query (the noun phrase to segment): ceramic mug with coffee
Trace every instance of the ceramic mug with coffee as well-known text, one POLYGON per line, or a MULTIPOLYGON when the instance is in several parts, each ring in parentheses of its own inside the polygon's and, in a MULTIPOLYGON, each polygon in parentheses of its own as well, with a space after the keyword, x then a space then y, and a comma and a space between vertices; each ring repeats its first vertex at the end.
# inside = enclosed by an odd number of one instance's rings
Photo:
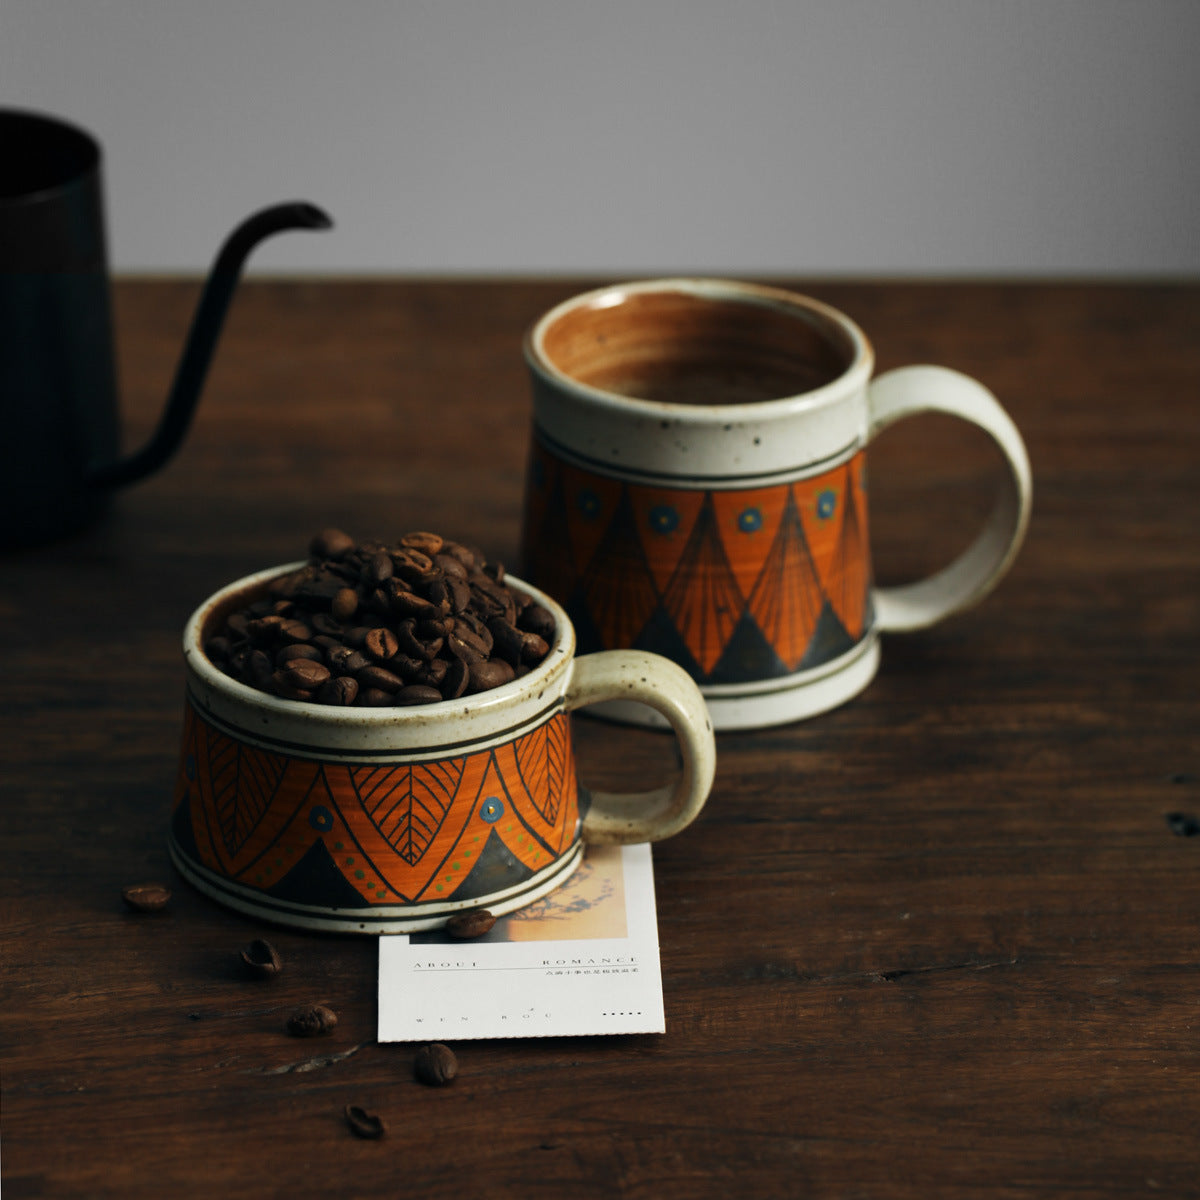
MULTIPOLYGON (((700 684, 716 729, 769 726, 814 715, 846 701, 867 686, 878 668, 881 633, 924 628, 982 599, 1010 568, 1025 535, 1032 500, 1029 462, 1020 432, 994 396, 978 382, 946 368, 912 365, 872 379, 874 350, 854 321, 827 304, 780 289, 721 280, 666 279, 611 286, 568 300, 540 318, 524 344, 533 390, 533 441, 528 468, 522 532, 523 576, 565 605, 584 649, 635 647, 673 658, 700 684), (960 557, 929 579, 899 587, 875 587, 869 550, 865 455, 871 438, 900 418, 924 412, 948 413, 980 427, 996 442, 1006 465, 986 527, 960 557)), ((655 723, 639 710, 617 705, 608 714, 637 723, 655 723)))
POLYGON ((371 934, 410 932, 442 927, 454 916, 482 908, 497 916, 529 904, 561 885, 580 864, 586 844, 658 841, 680 832, 701 812, 715 776, 715 745, 703 698, 693 680, 676 664, 647 652, 628 650, 577 656, 573 626, 556 602, 509 576, 505 583, 540 604, 554 624, 544 658, 526 673, 486 690, 420 703, 343 704, 335 698, 292 699, 284 677, 271 695, 235 677, 212 647, 231 616, 272 595, 272 587, 305 567, 295 562, 230 583, 199 606, 185 628, 186 703, 169 838, 171 857, 184 877, 214 900, 257 918, 308 930, 371 934), (679 768, 675 780, 657 789, 625 794, 589 789, 577 778, 570 713, 617 697, 651 707, 676 734, 679 768))

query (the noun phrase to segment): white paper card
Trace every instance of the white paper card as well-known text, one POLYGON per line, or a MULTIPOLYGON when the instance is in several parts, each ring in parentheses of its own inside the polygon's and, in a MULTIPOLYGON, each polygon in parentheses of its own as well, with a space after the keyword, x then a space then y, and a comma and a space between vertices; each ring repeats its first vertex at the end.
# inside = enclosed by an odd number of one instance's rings
POLYGON ((589 847, 579 868, 562 887, 529 907, 500 918, 488 935, 468 941, 454 940, 440 931, 379 937, 378 1038, 381 1042, 665 1032, 652 862, 649 844, 620 847, 589 847))

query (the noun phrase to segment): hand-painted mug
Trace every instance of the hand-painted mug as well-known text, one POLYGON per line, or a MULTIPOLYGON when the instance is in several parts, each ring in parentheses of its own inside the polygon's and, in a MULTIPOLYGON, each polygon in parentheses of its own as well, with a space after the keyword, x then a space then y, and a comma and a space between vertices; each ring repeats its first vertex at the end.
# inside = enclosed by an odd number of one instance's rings
MULTIPOLYGON (((1021 435, 991 392, 964 375, 931 365, 900 368, 871 381, 874 351, 851 319, 821 302, 775 288, 717 280, 670 279, 611 286, 571 299, 542 316, 526 337, 525 354, 532 378, 533 426, 522 530, 522 575, 563 603, 574 624, 582 651, 630 647, 662 654, 681 664, 700 685, 717 729, 769 726, 811 716, 849 700, 869 683, 878 668, 880 633, 926 627, 980 600, 1008 570, 1023 540, 1031 506, 1030 468, 1021 435), (985 530, 957 560, 929 579, 901 587, 874 588, 869 551, 865 451, 871 438, 900 417, 932 411, 955 415, 984 429, 998 445, 1007 465, 985 530)), ((603 707, 608 715, 635 723, 657 723, 653 714, 615 703, 603 707)))
POLYGON ((547 658, 527 675, 490 691, 415 708, 338 708, 270 697, 221 673, 201 648, 227 615, 264 593, 269 581, 303 564, 292 564, 238 580, 205 601, 191 617, 183 633, 187 688, 182 744, 169 837, 169 850, 178 869, 198 889, 231 908, 282 924, 314 930, 380 934, 438 928, 457 912, 484 907, 497 916, 528 904, 562 884, 579 865, 585 844, 657 841, 683 830, 703 808, 716 768, 714 738, 703 698, 686 671, 658 656, 633 650, 576 657, 574 630, 560 606, 510 575, 506 581, 532 595, 556 617, 557 634, 547 658), (620 795, 588 791, 576 778, 569 712, 613 697, 648 705, 674 730, 683 767, 673 783, 653 791, 620 795))

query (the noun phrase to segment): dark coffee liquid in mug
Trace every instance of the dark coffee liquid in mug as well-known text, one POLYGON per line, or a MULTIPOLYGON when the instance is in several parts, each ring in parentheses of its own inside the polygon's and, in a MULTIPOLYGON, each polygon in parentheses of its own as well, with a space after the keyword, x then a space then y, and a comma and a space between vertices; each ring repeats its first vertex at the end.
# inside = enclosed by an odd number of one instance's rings
POLYGON ((716 406, 759 402, 807 393, 836 380, 847 368, 850 356, 803 315, 771 305, 700 298, 682 292, 628 293, 619 303, 575 310, 546 331, 545 352, 559 369, 586 385, 634 398, 685 405, 716 406))

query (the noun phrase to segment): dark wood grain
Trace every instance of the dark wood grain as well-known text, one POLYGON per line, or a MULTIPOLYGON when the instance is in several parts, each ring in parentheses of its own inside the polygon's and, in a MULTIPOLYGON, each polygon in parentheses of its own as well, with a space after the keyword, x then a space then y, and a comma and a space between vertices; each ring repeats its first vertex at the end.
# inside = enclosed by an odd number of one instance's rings
MULTIPOLYGON (((514 557, 528 425, 521 334, 535 316, 588 281, 544 282, 254 282, 239 293, 189 442, 162 475, 120 495, 107 519, 84 537, 0 558, 2 1160, 4 1197, 321 1196, 503 1197, 1096 1196, 1197 1194, 1200 1094, 1200 839, 1171 832, 1167 814, 1200 812, 1200 287, 799 282, 855 317, 872 335, 881 368, 922 360, 960 368, 991 386, 1025 432, 1035 473, 1035 512, 1015 570, 981 607, 922 634, 887 639, 881 675, 863 696, 836 712, 782 729, 720 736, 716 790, 698 823, 655 851, 667 1025, 665 1037, 461 1042, 459 1080, 436 1091, 413 1082, 410 1047, 375 1043, 375 943, 267 930, 196 895, 169 868, 164 839, 181 713, 180 627, 196 602, 232 577, 298 556, 314 528, 336 523, 363 537, 433 527, 514 557), (328 1003, 341 1018, 332 1037, 305 1043, 285 1035, 286 1014, 301 1003, 328 1003), (241 946, 267 932, 287 961, 277 980, 250 982, 237 969, 241 946), (167 912, 135 915, 121 903, 122 886, 158 877, 175 889, 167 912), (378 1143, 353 1138, 341 1118, 348 1103, 385 1117, 390 1134, 378 1143)), ((946 561, 977 527, 995 456, 971 430, 928 417, 888 432, 872 454, 872 534, 882 582, 914 577, 946 561)), ((198 291, 193 281, 123 281, 116 290, 127 439, 150 430, 198 291)), ((589 780, 640 780, 670 768, 664 738, 579 720, 580 758, 589 780)))

